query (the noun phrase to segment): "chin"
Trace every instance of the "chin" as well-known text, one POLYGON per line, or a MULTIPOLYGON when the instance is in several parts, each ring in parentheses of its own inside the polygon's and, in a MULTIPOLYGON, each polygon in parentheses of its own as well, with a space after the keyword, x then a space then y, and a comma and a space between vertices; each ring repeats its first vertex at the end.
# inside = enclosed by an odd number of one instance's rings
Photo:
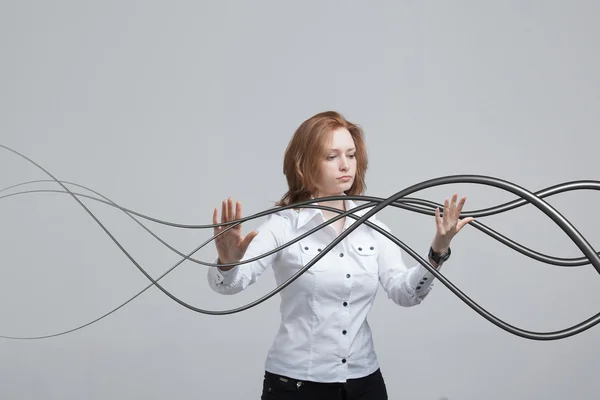
POLYGON ((351 182, 344 183, 341 185, 340 186, 341 190, 345 192, 349 190, 352 186, 353 185, 353 181, 349 181, 351 182))

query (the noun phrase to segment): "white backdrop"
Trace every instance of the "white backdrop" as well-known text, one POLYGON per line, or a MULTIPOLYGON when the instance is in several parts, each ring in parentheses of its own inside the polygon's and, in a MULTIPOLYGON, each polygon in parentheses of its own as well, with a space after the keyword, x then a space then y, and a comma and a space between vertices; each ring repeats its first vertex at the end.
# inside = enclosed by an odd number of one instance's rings
MULTIPOLYGON (((211 224, 212 209, 228 196, 242 200, 246 216, 269 208, 286 190, 282 167, 283 152, 295 128, 312 114, 333 108, 364 127, 369 152, 368 195, 386 197, 419 181, 449 174, 485 174, 509 180, 534 191, 565 181, 600 178, 597 162, 600 79, 598 3, 590 1, 418 2, 279 2, 3 1, 0 5, 0 110, 0 143, 27 155, 60 179, 86 185, 123 206, 159 219, 186 224, 211 224)), ((259 399, 266 352, 279 325, 278 296, 246 312, 227 316, 202 315, 181 306, 154 287, 106 319, 69 334, 42 340, 0 340, 0 399, 259 399)), ((594 399, 598 390, 598 327, 562 341, 537 342, 510 335, 483 319, 439 283, 428 299, 417 308, 400 308, 380 294, 369 319, 391 399, 594 399)), ((34 336, 54 334, 84 324, 120 305, 149 283, 92 219, 71 197, 55 193, 34 193, 0 200, 0 336, 34 336)), ((566 328, 598 312, 600 277, 593 267, 562 268, 534 262, 468 226, 453 242, 453 256, 442 272, 471 298, 507 322, 536 332, 566 328)), ((563 232, 532 205, 480 221, 528 247, 558 257, 578 257, 582 254, 563 232)), ((157 278, 180 258, 163 246, 120 211, 95 201, 82 200, 148 273, 157 278)), ((211 291, 205 279, 207 267, 186 262, 161 281, 168 291, 196 307, 219 310, 242 306, 275 287, 271 270, 243 294, 223 297, 211 291)), ((598 248, 598 192, 573 192, 547 199, 598 248)), ((379 215, 399 238, 423 255, 436 231, 433 218, 389 207, 379 215)), ((467 195, 467 210, 489 207, 515 198, 500 190, 472 185, 457 185, 423 191, 415 196, 439 202, 455 192, 467 195)), ((49 179, 33 165, 0 148, 0 188, 30 180, 49 179)), ((182 252, 190 251, 212 235, 212 231, 179 229, 144 221, 148 227, 182 252)), ((195 256, 210 262, 216 253, 212 243, 195 256)), ((12 190, 60 189, 57 184, 43 183, 12 190)), ((261 221, 255 220, 243 228, 247 233, 261 221)))

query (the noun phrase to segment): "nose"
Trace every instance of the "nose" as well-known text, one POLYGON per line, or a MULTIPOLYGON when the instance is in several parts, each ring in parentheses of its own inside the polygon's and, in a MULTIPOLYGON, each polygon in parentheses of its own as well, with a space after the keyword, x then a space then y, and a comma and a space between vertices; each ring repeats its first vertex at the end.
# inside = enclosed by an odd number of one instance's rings
POLYGON ((342 157, 340 157, 340 169, 344 171, 348 170, 349 168, 349 163, 348 159, 344 156, 342 157))

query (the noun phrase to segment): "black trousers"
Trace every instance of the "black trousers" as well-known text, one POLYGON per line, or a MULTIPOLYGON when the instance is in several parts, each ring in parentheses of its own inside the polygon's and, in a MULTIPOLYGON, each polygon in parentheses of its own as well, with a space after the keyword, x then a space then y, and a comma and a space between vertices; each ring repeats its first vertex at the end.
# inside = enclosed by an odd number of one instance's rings
POLYGON ((322 383, 306 381, 300 381, 287 377, 273 374, 267 371, 265 373, 261 400, 377 400, 388 400, 386 386, 381 372, 379 368, 377 371, 365 377, 356 379, 350 379, 344 383, 322 383))

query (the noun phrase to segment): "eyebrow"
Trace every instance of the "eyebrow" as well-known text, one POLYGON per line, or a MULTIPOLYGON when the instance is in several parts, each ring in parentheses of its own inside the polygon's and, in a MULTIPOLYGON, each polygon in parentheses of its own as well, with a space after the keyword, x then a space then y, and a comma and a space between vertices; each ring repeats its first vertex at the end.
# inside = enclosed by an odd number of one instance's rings
MULTIPOLYGON (((356 150, 356 148, 350 148, 346 151, 352 151, 356 150)), ((330 151, 339 151, 339 149, 335 149, 334 148, 330 149, 330 151)))

